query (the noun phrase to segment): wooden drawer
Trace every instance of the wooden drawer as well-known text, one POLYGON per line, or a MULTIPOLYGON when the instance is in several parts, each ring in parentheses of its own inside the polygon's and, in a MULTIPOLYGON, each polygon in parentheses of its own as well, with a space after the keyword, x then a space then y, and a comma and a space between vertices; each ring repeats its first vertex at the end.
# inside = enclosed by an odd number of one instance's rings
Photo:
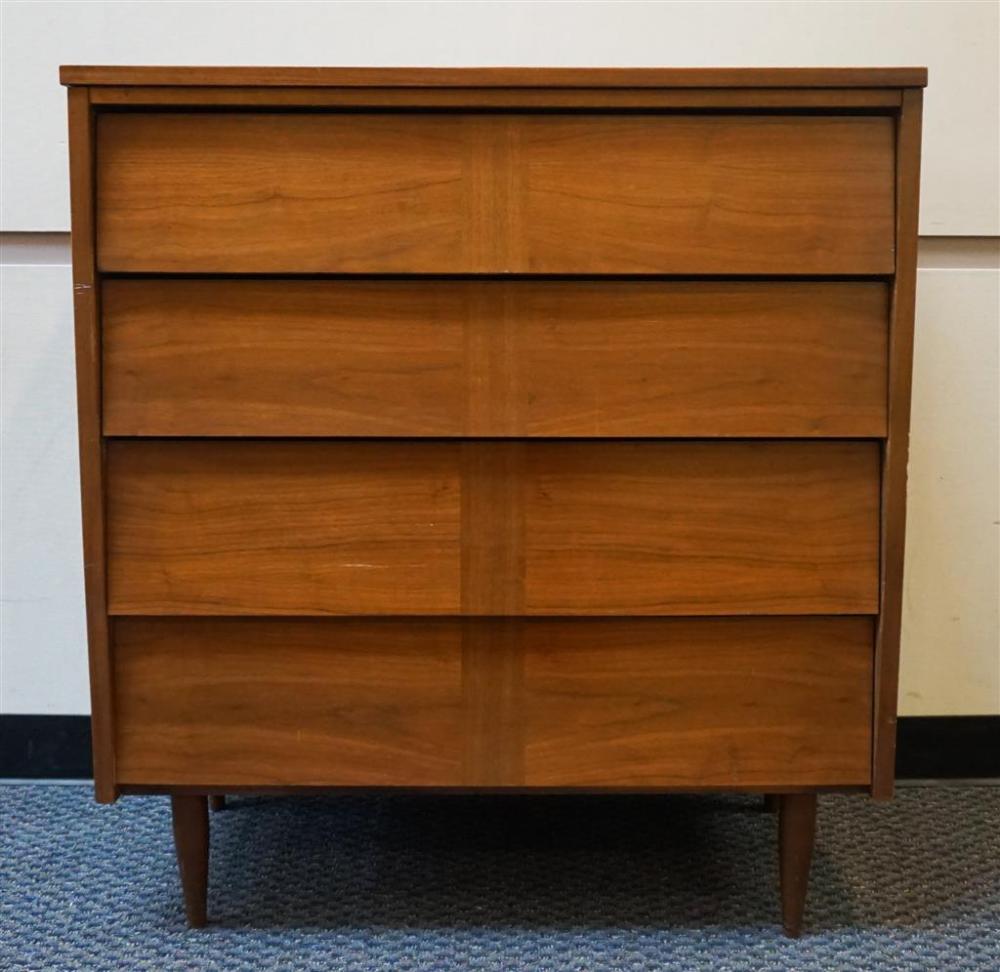
POLYGON ((888 291, 884 283, 595 281, 321 280, 112 280, 103 288, 104 430, 110 435, 407 436, 882 436, 886 432, 888 291))
POLYGON ((117 619, 113 625, 117 777, 122 784, 206 786, 454 786, 756 788, 862 785, 870 780, 873 625, 870 618, 746 619, 678 620, 383 620, 117 619))
POLYGON ((459 445, 305 443, 116 441, 108 444, 109 607, 112 613, 177 614, 453 613, 459 609, 461 480, 459 445))
POLYGON ((879 449, 875 442, 572 442, 424 441, 209 442, 112 440, 107 445, 109 610, 115 614, 581 614, 868 614, 877 611, 879 449))
POLYGON ((105 271, 361 273, 886 274, 894 271, 894 121, 886 115, 563 114, 111 113, 99 117, 97 136, 97 259, 105 271))

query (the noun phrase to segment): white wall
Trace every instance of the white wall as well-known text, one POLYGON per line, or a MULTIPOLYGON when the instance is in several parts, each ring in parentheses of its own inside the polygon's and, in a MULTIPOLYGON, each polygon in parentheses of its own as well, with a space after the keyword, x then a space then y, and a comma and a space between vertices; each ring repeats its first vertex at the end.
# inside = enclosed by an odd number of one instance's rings
POLYGON ((8 2, 0 8, 3 30, 0 187, 3 341, 3 613, 0 664, 0 712, 88 712, 72 375, 71 298, 68 270, 68 207, 64 91, 56 84, 59 63, 648 66, 805 65, 928 65, 931 74, 926 102, 914 413, 901 700, 903 713, 1000 713, 1000 636, 998 632, 998 394, 1000 182, 1000 5, 994 2, 877 2, 534 3, 70 2, 8 2))
POLYGON ((914 373, 914 393, 911 427, 900 706, 905 715, 1000 713, 1000 500, 998 406, 1000 391, 1000 272, 995 269, 924 268, 918 273, 914 373))
POLYGON ((0 712, 76 713, 89 711, 77 451, 71 274, 68 266, 2 265, 0 271, 4 336, 0 347, 3 457, 0 467, 2 610, 0 617, 0 712))

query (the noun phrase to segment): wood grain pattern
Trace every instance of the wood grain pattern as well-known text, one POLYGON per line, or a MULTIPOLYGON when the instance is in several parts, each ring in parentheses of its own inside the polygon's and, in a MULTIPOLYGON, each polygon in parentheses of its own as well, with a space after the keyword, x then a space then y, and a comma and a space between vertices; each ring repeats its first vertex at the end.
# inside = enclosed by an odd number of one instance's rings
POLYGON ((464 718, 462 735, 464 744, 461 786, 525 786, 525 739, 524 698, 525 622, 516 617, 486 619, 466 618, 461 621, 462 641, 462 667, 464 718))
POLYGON ((429 449, 418 444, 338 443, 326 444, 115 441, 108 448, 109 599, 111 613, 252 614, 449 613, 459 611, 460 570, 458 444, 439 444, 429 449))
POLYGON ((463 334, 470 316, 471 285, 458 282, 250 280, 118 280, 107 281, 104 315, 105 433, 112 435, 447 435, 465 432, 463 401, 474 377, 463 374, 463 334))
POLYGON ((68 115, 71 174, 71 201, 74 320, 84 571, 91 705, 91 726, 95 792, 97 802, 110 803, 116 799, 113 694, 107 610, 104 475, 104 447, 101 435, 102 368, 99 282, 95 264, 94 160, 95 141, 92 109, 86 88, 69 91, 68 115))
POLYGON ((385 87, 232 87, 210 86, 161 87, 134 86, 95 86, 88 89, 94 104, 139 107, 159 107, 352 108, 383 108, 432 110, 462 108, 467 110, 574 109, 627 110, 644 109, 809 110, 896 108, 902 103, 899 88, 670 88, 593 88, 385 87))
POLYGON ((319 785, 338 779, 346 785, 432 786, 461 780, 463 715, 461 633, 460 622, 399 620, 314 622, 294 619, 283 621, 145 619, 118 619, 115 623, 120 749, 119 778, 122 782, 217 783, 228 785, 276 784, 319 785))
POLYGON ((465 245, 466 226, 479 225, 474 188, 463 173, 473 167, 471 129, 450 116, 311 116, 270 114, 201 116, 109 114, 99 122, 98 232, 99 262, 103 270, 246 271, 290 272, 457 269, 471 257, 465 245))
POLYGON ((871 442, 524 442, 506 462, 511 443, 480 443, 470 464, 467 444, 444 442, 187 442, 114 440, 109 447, 110 610, 116 614, 665 614, 750 614, 873 613, 877 606, 878 445, 871 442), (489 517, 470 513, 493 503, 489 517))
POLYGON ((848 116, 425 114, 174 114, 110 113, 99 121, 99 262, 102 270, 188 272, 783 274, 879 274, 893 271, 893 122, 888 116, 848 116))
POLYGON ((524 501, 526 444, 516 441, 494 441, 468 440, 461 443, 460 471, 461 485, 461 606, 463 615, 518 615, 523 613, 525 602, 525 539, 529 526, 525 521, 526 510, 524 501))
POLYGON ((619 87, 804 87, 890 87, 923 86, 927 83, 927 68, 919 67, 648 68, 569 68, 507 67, 458 68, 386 67, 204 67, 63 65, 60 69, 60 80, 63 85, 249 86, 422 87, 619 87))
POLYGON ((863 784, 870 779, 872 643, 871 618, 705 620, 381 620, 117 619, 115 625, 121 783, 208 786, 464 786, 720 788, 863 784), (502 654, 462 652, 463 632, 469 625, 484 628, 479 644, 507 642, 502 654), (512 734, 509 719, 475 719, 483 711, 518 713, 512 734), (465 708, 469 691, 479 704, 465 708))
POLYGON ((893 125, 886 117, 624 116, 602 119, 566 115, 554 123, 541 116, 528 116, 518 122, 520 191, 513 197, 512 268, 541 273, 595 272, 705 274, 859 274, 892 272, 893 172, 893 125))
POLYGON ((869 779, 872 648, 871 619, 773 619, 606 621, 560 621, 525 625, 524 701, 525 781, 534 785, 699 786, 709 787, 863 783, 869 779))
POLYGON ((889 372, 889 433, 883 449, 880 591, 879 625, 876 640, 875 739, 872 795, 878 799, 890 799, 894 790, 896 724, 905 534, 907 470, 911 397, 917 255, 922 109, 922 91, 906 91, 897 133, 897 223, 898 257, 892 297, 889 372))
POLYGON ((114 279, 104 284, 104 428, 109 435, 437 436, 881 436, 885 434, 888 289, 885 283, 766 282, 357 280, 252 280, 114 279))
POLYGON ((525 498, 525 607, 528 614, 755 614, 874 613, 877 609, 879 456, 877 444, 868 442, 712 443, 625 442, 605 445, 563 442, 542 444, 528 451, 525 498))

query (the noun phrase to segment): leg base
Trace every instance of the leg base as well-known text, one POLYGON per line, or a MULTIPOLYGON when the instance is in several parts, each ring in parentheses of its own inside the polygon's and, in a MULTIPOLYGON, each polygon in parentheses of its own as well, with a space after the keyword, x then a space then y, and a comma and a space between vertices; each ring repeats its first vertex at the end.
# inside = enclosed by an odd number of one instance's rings
POLYGON ((789 937, 796 938, 801 934, 808 881, 815 835, 817 799, 815 794, 784 794, 779 797, 779 857, 783 926, 785 934, 789 937))
POLYGON ((209 848, 209 835, 207 798, 203 796, 173 795, 171 799, 174 840, 188 923, 193 928, 203 927, 207 921, 207 887, 209 848))

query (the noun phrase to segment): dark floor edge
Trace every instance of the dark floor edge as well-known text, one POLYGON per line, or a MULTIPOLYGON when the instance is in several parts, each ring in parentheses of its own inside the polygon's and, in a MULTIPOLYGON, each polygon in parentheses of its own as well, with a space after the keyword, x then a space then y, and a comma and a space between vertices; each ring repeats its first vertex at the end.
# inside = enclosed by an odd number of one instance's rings
MULTIPOLYGON (((898 735, 896 773, 899 780, 967 780, 1000 778, 1000 715, 901 717, 898 721, 898 735)), ((0 779, 78 780, 92 777, 89 716, 0 714, 0 779)))

